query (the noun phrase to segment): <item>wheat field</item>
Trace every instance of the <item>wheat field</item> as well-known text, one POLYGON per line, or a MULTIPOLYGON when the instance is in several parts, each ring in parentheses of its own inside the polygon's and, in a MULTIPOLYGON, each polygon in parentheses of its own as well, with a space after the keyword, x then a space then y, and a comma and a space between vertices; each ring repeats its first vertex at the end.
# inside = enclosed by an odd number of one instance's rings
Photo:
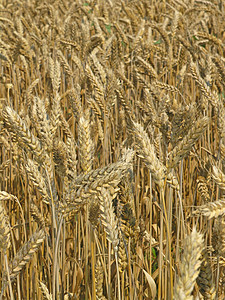
POLYGON ((0 0, 0 235, 0 299, 91 299, 95 300, 156 299, 172 300, 199 299, 225 299, 225 2, 221 0, 55 0, 0 0))

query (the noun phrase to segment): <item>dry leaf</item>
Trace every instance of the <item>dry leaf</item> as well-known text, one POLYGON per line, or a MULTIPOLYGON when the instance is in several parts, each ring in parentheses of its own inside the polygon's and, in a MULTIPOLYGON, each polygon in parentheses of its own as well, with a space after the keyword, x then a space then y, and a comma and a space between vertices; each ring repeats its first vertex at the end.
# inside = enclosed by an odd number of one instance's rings
POLYGON ((154 298, 155 300, 156 294, 156 286, 155 282, 149 273, 147 272, 143 269, 143 271, 149 284, 153 300, 154 298))

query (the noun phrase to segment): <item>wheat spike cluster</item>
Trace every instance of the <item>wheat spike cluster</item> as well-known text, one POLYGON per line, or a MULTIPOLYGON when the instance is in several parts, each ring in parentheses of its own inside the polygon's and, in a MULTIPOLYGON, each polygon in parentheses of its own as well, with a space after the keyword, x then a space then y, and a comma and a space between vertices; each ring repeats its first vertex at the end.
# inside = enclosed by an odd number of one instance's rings
POLYGON ((225 299, 225 1, 201 0, 39 0, 0 0, 0 299, 81 299, 142 300, 225 299))

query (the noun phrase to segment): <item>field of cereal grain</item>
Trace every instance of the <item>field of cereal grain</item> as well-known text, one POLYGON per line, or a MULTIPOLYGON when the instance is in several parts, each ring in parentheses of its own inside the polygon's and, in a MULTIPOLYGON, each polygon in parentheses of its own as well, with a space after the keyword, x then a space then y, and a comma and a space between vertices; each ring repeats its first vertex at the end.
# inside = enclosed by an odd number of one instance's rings
POLYGON ((225 299, 225 2, 221 0, 56 0, 0 0, 0 300, 46 299, 117 300, 156 299, 160 300, 225 299))

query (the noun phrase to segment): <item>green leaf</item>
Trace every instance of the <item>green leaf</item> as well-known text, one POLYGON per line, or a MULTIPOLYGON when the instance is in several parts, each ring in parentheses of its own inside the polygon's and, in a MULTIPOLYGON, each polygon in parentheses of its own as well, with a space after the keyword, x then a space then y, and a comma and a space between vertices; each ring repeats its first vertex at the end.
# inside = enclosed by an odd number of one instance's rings
POLYGON ((156 45, 159 44, 161 44, 161 42, 163 41, 159 40, 153 43, 156 45))
POLYGON ((99 151, 97 155, 98 157, 99 160, 101 156, 100 152, 99 151))
POLYGON ((152 254, 155 259, 157 255, 156 256, 156 251, 154 247, 152 247, 152 254))
POLYGON ((158 268, 158 263, 156 262, 154 262, 152 266, 152 273, 154 273, 158 268))
POLYGON ((106 29, 110 34, 111 32, 111 24, 107 24, 109 25, 105 25, 106 29))
POLYGON ((89 6, 89 3, 83 3, 83 6, 89 6))

